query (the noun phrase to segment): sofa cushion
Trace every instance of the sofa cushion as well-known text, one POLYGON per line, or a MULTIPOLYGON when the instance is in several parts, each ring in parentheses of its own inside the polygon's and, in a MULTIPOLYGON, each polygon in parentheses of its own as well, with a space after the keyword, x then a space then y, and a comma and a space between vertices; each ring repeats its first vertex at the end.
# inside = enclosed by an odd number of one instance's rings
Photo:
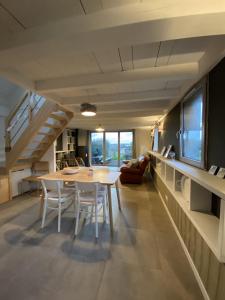
POLYGON ((127 167, 132 168, 137 168, 139 165, 139 163, 138 159, 131 159, 129 163, 128 162, 127 167))

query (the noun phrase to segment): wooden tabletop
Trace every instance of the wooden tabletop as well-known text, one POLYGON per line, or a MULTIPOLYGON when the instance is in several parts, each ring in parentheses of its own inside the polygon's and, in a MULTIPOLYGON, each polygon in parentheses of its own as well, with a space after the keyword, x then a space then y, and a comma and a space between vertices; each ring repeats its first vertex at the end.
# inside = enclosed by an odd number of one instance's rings
POLYGON ((88 167, 82 167, 76 168, 68 168, 71 169, 77 169, 79 173, 67 175, 64 174, 63 170, 47 174, 39 177, 39 179, 50 180, 60 180, 70 182, 78 181, 93 182, 98 182, 102 184, 109 185, 113 185, 118 179, 120 175, 119 171, 110 170, 110 168, 106 167, 92 167, 93 171, 91 175, 88 167))

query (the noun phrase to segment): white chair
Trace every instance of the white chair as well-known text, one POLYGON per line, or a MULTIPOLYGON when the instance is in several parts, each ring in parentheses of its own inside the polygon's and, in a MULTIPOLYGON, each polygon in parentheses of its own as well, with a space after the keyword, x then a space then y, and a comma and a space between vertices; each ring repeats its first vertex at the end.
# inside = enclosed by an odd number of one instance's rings
POLYGON ((64 209, 68 207, 71 202, 75 202, 75 191, 67 189, 63 189, 63 181, 57 180, 43 180, 41 181, 42 185, 44 194, 44 204, 42 220, 41 227, 42 228, 44 227, 47 211, 49 209, 58 211, 58 232, 60 232, 61 226, 61 213, 62 209, 64 209))
POLYGON ((77 195, 76 196, 76 215, 75 232, 75 236, 77 235, 79 222, 79 217, 82 205, 89 206, 91 206, 91 217, 93 213, 94 210, 95 214, 95 235, 97 239, 98 237, 98 215, 101 208, 103 208, 103 217, 105 222, 106 220, 106 211, 107 193, 107 189, 102 185, 96 182, 92 183, 88 182, 75 182, 77 195))

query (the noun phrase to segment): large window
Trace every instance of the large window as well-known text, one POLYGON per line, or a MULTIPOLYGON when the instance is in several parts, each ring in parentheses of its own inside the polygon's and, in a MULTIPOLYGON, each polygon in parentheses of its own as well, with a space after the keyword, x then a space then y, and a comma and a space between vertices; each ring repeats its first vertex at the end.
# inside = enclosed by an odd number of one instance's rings
POLYGON ((205 164, 205 102, 205 85, 203 83, 194 89, 187 95, 182 103, 181 116, 181 137, 180 141, 181 145, 180 150, 181 148, 181 160, 191 164, 199 167, 204 168, 205 164))
POLYGON ((97 165, 102 163, 103 161, 103 133, 101 132, 94 132, 92 133, 91 134, 91 162, 93 165, 97 165))
POLYGON ((113 131, 111 132, 100 132, 102 133, 92 132, 91 135, 91 161, 92 165, 98 165, 119 166, 122 164, 124 160, 128 160, 132 159, 133 155, 133 131, 113 131))

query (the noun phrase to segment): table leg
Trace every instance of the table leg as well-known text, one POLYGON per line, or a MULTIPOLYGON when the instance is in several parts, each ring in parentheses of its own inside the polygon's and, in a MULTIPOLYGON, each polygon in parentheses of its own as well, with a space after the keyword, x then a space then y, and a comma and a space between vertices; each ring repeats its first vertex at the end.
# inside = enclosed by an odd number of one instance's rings
POLYGON ((109 214, 110 228, 111 236, 113 236, 113 217, 112 208, 112 204, 111 189, 111 185, 107 185, 108 197, 109 210, 109 214))
POLYGON ((115 183, 117 196, 119 210, 121 210, 120 194, 119 192, 118 179, 115 183))
POLYGON ((43 213, 44 203, 44 194, 42 193, 40 197, 40 204, 39 217, 41 218, 43 213))

